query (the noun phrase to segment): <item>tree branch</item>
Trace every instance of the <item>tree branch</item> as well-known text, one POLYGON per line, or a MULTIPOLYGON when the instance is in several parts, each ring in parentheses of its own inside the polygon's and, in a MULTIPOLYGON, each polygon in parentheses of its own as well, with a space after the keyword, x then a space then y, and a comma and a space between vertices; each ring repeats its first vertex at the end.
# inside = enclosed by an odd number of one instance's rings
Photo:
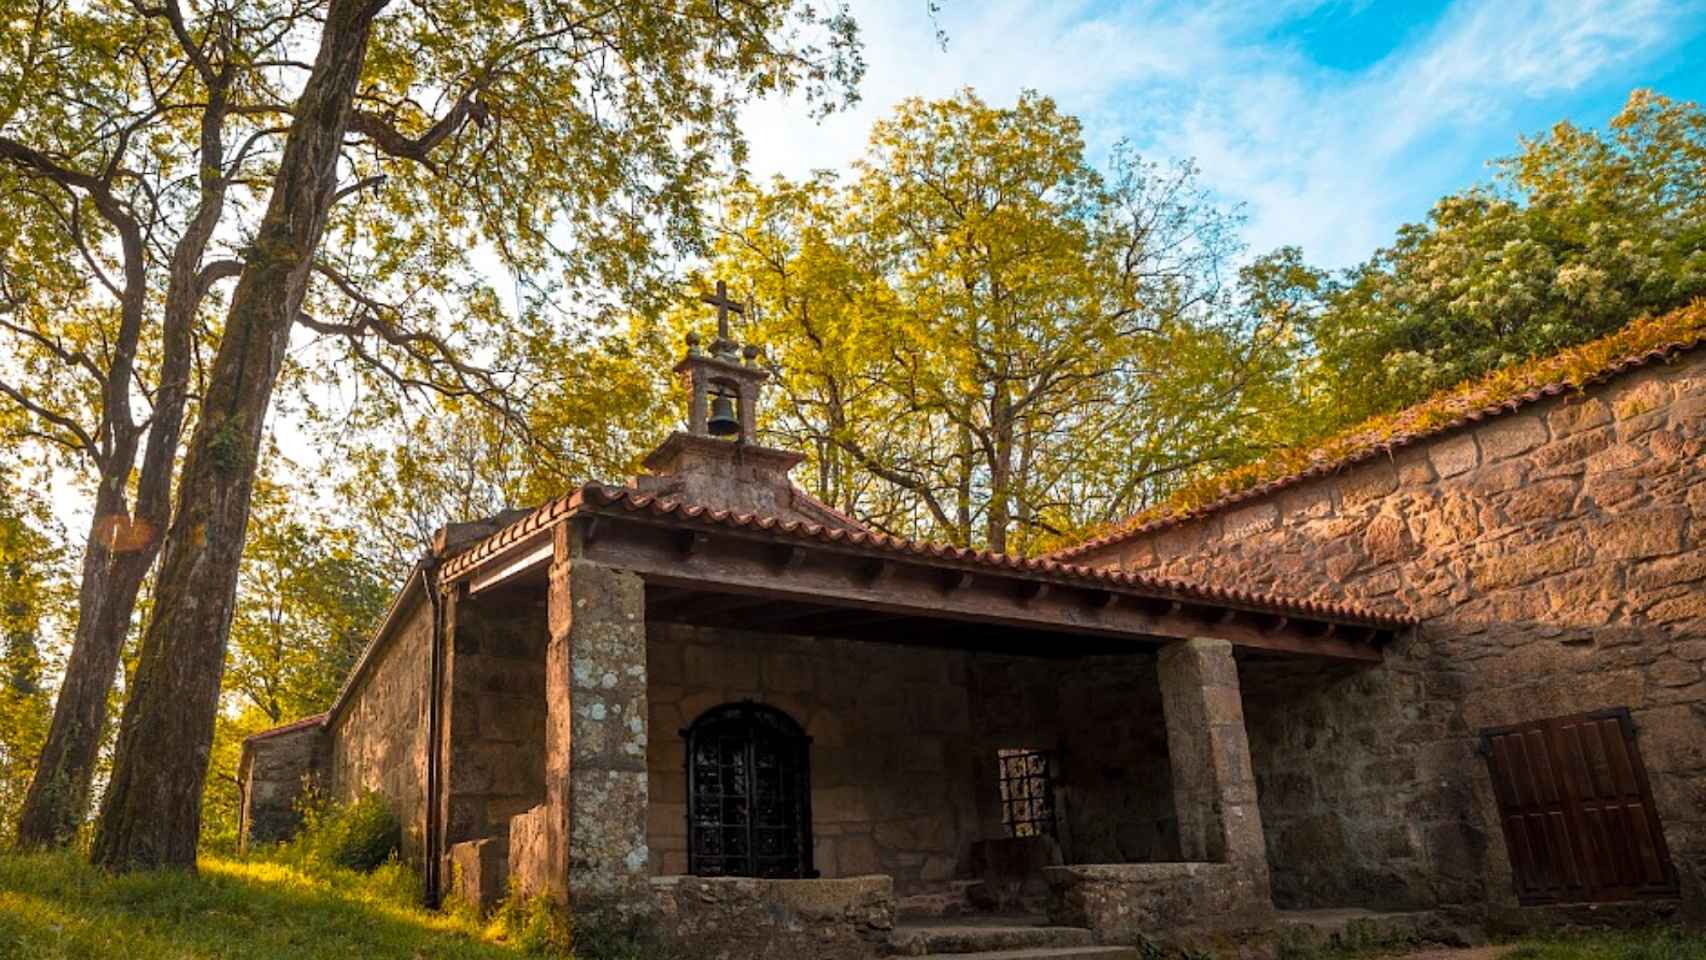
POLYGON ((76 437, 83 450, 98 466, 102 461, 102 456, 92 437, 78 424, 70 418, 46 408, 32 400, 10 384, 0 381, 0 394, 4 394, 28 412, 41 419, 53 424, 76 437))
POLYGON ((395 128, 390 119, 373 112, 357 109, 352 113, 349 130, 366 137, 382 152, 395 158, 415 161, 436 173, 437 169, 429 158, 430 152, 443 141, 458 131, 466 121, 471 120, 483 127, 489 115, 488 108, 476 98, 481 86, 475 85, 461 95, 447 114, 436 122, 418 138, 409 138, 395 128))

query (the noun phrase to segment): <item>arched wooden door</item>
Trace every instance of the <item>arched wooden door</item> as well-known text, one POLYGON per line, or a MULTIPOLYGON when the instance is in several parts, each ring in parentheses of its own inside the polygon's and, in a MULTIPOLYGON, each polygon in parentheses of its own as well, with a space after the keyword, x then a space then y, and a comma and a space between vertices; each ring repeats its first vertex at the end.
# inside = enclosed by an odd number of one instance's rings
POLYGON ((776 709, 749 701, 712 708, 683 732, 687 740, 689 870, 693 875, 795 878, 814 877, 810 823, 809 739, 794 720, 776 709))

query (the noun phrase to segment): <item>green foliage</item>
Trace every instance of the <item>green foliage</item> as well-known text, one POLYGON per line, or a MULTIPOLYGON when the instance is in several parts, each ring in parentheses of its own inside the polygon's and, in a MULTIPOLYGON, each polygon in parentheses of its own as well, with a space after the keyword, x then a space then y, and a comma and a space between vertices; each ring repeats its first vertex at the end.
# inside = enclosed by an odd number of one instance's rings
POLYGON ((60 570, 61 552, 55 540, 46 500, 16 485, 10 475, 0 473, 0 844, 10 838, 51 719, 51 692, 46 686, 49 651, 44 651, 45 629, 68 599, 68 588, 60 570))
POLYGON ((391 571, 359 553, 357 533, 308 504, 310 491, 262 480, 257 483, 239 580, 238 601, 230 633, 231 656, 225 683, 239 707, 256 706, 275 725, 319 713, 329 707, 385 611, 403 566, 391 571))
POLYGON ((1496 162, 1496 182, 1442 198, 1425 223, 1402 227, 1394 244, 1331 285, 1314 326, 1319 409, 1339 426, 1414 402, 1466 379, 1610 333, 1637 317, 1673 309, 1706 292, 1706 113, 1697 104, 1675 101, 1638 89, 1603 133, 1560 122, 1543 136, 1523 141, 1521 153, 1496 162))
POLYGON ((248 458, 241 429, 235 419, 228 418, 222 422, 209 441, 209 449, 211 461, 220 472, 231 473, 239 470, 248 462, 248 458))
POLYGON ((1504 960, 1706 960, 1706 936, 1687 933, 1675 928, 1661 927, 1643 931, 1627 932, 1601 931, 1591 932, 1579 931, 1528 938, 1504 955, 1504 960))
MULTIPOLYGON (((1243 414, 1266 406, 1287 338, 1236 305, 1235 290, 1219 279, 1236 251, 1238 215, 1215 206, 1190 164, 1159 165, 1119 148, 1105 177, 1087 161, 1080 123, 1045 97, 1028 91, 1010 106, 991 106, 969 91, 938 101, 909 100, 873 128, 866 155, 845 182, 826 174, 802 182, 738 183, 727 191, 714 271, 748 283, 762 314, 747 336, 763 344, 780 379, 764 428, 811 458, 802 479, 813 494, 890 532, 1018 553, 1091 522, 1131 512, 1182 469, 1241 455, 1250 438, 1239 426, 1243 414)), ((676 318, 678 327, 701 324, 696 313, 676 318)))
POLYGON ((302 802, 303 826, 300 835, 286 847, 285 860, 325 868, 370 873, 395 860, 401 847, 401 822, 381 794, 365 792, 352 804, 329 803, 315 791, 308 789, 302 802))
POLYGON ((639 470, 639 459, 675 426, 679 410, 666 402, 670 387, 668 369, 676 360, 637 323, 633 330, 588 337, 540 336, 530 346, 531 361, 558 373, 536 387, 523 429, 474 402, 446 398, 427 410, 362 422, 369 429, 345 437, 324 463, 324 479, 344 506, 340 524, 360 533, 350 549, 376 568, 403 571, 430 548, 434 532, 448 523, 489 517, 506 509, 540 504, 587 480, 621 481, 639 470))
POLYGON ((426 911, 419 906, 419 878, 401 865, 390 864, 371 874, 324 870, 308 872, 276 861, 239 861, 203 854, 196 873, 172 871, 114 876, 90 866, 73 853, 24 856, 0 853, 0 956, 50 960, 100 960, 114 956, 132 960, 323 960, 330 957, 413 958, 420 960, 517 960, 523 953, 467 917, 426 911))
MULTIPOLYGON (((607 329, 601 322, 674 294, 670 266, 703 242, 698 201, 705 181, 745 152, 736 118, 751 97, 796 94, 825 110, 851 101, 863 68, 855 23, 842 6, 789 1, 600 4, 568 0, 348 4, 323 0, 141 6, 110 0, 71 4, 43 1, 0 8, 0 313, 0 413, 7 445, 65 468, 102 493, 94 523, 206 537, 202 523, 170 523, 182 425, 194 422, 194 452, 227 476, 191 475, 177 483, 178 508, 202 509, 213 485, 245 492, 256 468, 254 442, 280 379, 320 427, 345 416, 377 422, 432 394, 481 405, 525 430, 522 398, 563 371, 535 364, 534 342, 607 329), (281 347, 296 325, 319 338, 244 372, 209 357, 261 357, 249 338, 281 347), (340 178, 335 192, 294 188, 317 159, 340 178), (263 237, 268 208, 275 224, 313 225, 289 245, 263 237), (336 151, 282 149, 312 130, 328 133, 336 151), (270 276, 272 292, 230 303, 231 279, 243 290, 270 276), (279 329, 260 330, 254 317, 285 304, 279 329), (358 83, 327 83, 343 66, 361 67, 358 83), (230 399, 217 410, 194 407, 210 396, 230 399), (335 28, 373 18, 372 30, 335 28)), ((167 623, 187 605, 184 583, 229 598, 237 561, 227 553, 189 578, 161 573, 157 623, 167 623)), ((100 592, 128 615, 159 538, 146 540, 123 590, 100 592)), ((176 705, 172 676, 154 677, 151 640, 135 686, 176 705)), ((186 659, 216 673, 225 636, 186 659)), ((227 543, 242 539, 244 516, 211 534, 227 543)), ((113 765, 122 785, 136 752, 125 746, 113 765)), ((194 822, 179 810, 160 819, 173 826, 194 822)), ((210 745, 174 744, 195 759, 210 745)), ((123 639, 109 635, 90 642, 111 650, 123 639)))
POLYGON ((569 953, 572 948, 572 931, 566 916, 544 895, 525 897, 512 893, 499 906, 492 916, 491 924, 494 929, 501 931, 506 940, 529 956, 552 956, 569 953))
POLYGON ((1674 342, 1693 342, 1706 336, 1706 299, 1660 316, 1639 320, 1608 336, 1540 358, 1495 371, 1392 414, 1374 417, 1310 443, 1287 448, 1253 462, 1185 484, 1160 503, 1104 530, 1104 534, 1126 530, 1159 520, 1188 513, 1276 479, 1292 476, 1366 451, 1394 437, 1424 433, 1491 406, 1501 404, 1541 386, 1557 383, 1578 387, 1607 371, 1613 363, 1674 342))
MULTIPOLYGON (((1241 301, 1276 338, 1283 363, 1263 376, 1267 405, 1235 411, 1250 442, 1219 460, 1205 459, 1171 476, 1150 505, 1104 532, 1196 510, 1220 498, 1354 454, 1397 435, 1418 433, 1550 382, 1579 384, 1612 361, 1703 332, 1706 320, 1706 194, 1706 110, 1637 89, 1605 134, 1562 123, 1497 164, 1497 182, 1439 200, 1426 224, 1404 226, 1394 244, 1340 278, 1308 266, 1296 249, 1286 248, 1256 260, 1241 273, 1241 301)), ((1084 532, 1056 542, 1086 540, 1084 532)), ((1166 420, 1149 425, 1165 433, 1166 420)))

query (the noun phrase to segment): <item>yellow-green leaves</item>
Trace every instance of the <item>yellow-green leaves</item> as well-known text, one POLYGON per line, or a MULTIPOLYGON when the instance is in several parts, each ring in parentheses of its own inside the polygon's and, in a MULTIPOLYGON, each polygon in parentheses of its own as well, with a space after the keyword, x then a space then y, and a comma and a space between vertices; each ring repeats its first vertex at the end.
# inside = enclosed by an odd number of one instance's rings
POLYGON ((1178 403, 1199 401, 1182 378, 1212 361, 1221 364, 1218 386, 1241 397, 1249 382, 1248 331, 1225 307, 1217 272, 1233 249, 1232 218, 1204 196, 1189 165, 1155 166, 1121 150, 1104 176, 1085 158, 1080 125, 1046 97, 1028 92, 1010 107, 990 106, 968 90, 946 101, 909 100, 873 129, 868 151, 849 178, 738 184, 724 195, 715 270, 753 292, 762 311, 747 336, 764 344, 780 377, 766 425, 784 443, 810 454, 808 485, 819 496, 894 532, 1023 553, 1142 501, 1160 480, 1204 457, 1178 403))

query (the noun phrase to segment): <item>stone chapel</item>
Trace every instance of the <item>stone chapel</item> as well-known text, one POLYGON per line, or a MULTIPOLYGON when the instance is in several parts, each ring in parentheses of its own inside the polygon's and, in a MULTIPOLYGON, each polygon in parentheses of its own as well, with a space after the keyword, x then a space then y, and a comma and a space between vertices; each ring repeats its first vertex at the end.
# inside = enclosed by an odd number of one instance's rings
POLYGON ((242 756, 245 842, 280 840, 297 825, 293 804, 308 778, 344 799, 376 790, 403 819, 405 856, 425 873, 428 900, 454 893, 489 905, 511 888, 575 905, 617 897, 736 957, 854 957, 1028 947, 1079 948, 1072 956, 1136 957, 1128 946, 1185 931, 1266 928, 1328 909, 1444 926, 1539 926, 1573 917, 1702 917, 1706 860, 1706 343, 1678 342, 1609 365, 1581 389, 1551 386, 1196 509, 1029 560, 882 536, 806 494, 788 478, 801 455, 759 444, 755 421, 767 373, 724 325, 704 350, 694 336, 676 370, 690 385, 686 424, 645 459, 646 473, 622 485, 587 484, 535 509, 447 527, 410 574, 329 712, 251 737, 242 756))

